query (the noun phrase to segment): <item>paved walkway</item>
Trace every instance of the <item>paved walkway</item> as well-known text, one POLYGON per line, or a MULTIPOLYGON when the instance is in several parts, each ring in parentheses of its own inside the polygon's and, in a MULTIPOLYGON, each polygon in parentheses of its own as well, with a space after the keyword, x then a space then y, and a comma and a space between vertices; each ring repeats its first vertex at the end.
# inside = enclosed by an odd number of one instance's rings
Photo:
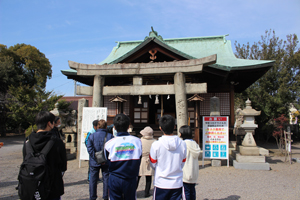
MULTIPOLYGON (((226 163, 220 167, 210 167, 210 161, 205 161, 205 165, 202 169, 202 161, 199 161, 199 180, 196 186, 197 195, 197 199, 231 200, 244 199, 289 199, 293 200, 300 199, 300 163, 294 162, 291 165, 284 162, 284 157, 278 156, 278 151, 275 144, 262 145, 269 149, 271 154, 267 159, 271 167, 271 171, 262 171, 238 170, 231 166, 227 168, 226 163)), ((19 198, 15 189, 19 167, 22 161, 22 157, 21 153, 24 136, 15 136, 13 137, 0 138, 0 142, 4 141, 4 145, 0 150, 0 200, 14 200, 19 198)), ((70 160, 68 163, 68 169, 64 176, 65 188, 65 193, 61 199, 66 199, 89 200, 89 194, 88 185, 86 181, 88 161, 82 161, 79 169, 79 160, 70 160)), ((142 177, 137 193, 138 199, 152 199, 152 196, 148 198, 144 198, 145 177, 142 177)), ((300 143, 294 143, 292 146, 293 158, 300 158, 300 143)), ((102 198, 102 183, 98 183, 98 199, 102 198)), ((154 192, 152 188, 151 193, 154 192)))

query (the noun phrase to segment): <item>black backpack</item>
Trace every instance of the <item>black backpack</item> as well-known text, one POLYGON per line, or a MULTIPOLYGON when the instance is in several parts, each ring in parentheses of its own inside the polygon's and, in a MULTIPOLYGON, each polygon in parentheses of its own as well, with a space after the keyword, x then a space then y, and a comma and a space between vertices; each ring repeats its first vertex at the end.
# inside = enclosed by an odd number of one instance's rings
POLYGON ((52 181, 50 169, 46 159, 48 153, 54 144, 54 140, 50 139, 44 147, 41 152, 34 152, 29 140, 25 142, 26 154, 24 160, 20 167, 18 178, 19 182, 18 187, 18 193, 21 200, 33 200, 31 199, 42 200, 47 199, 49 195, 52 181))

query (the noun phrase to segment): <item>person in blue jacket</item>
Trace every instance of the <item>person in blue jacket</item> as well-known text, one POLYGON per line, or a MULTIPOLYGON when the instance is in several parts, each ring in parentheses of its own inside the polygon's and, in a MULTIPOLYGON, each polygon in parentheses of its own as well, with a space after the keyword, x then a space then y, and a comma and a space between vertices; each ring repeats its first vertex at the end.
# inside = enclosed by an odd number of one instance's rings
MULTIPOLYGON (((97 127, 99 120, 95 120, 91 123, 93 124, 93 128, 92 128, 89 130, 85 139, 85 144, 87 148, 88 139, 90 135, 96 132, 97 128, 97 127)), ((88 168, 88 176, 87 181, 89 184, 90 178, 90 165, 88 168)))
POLYGON ((95 157, 95 152, 101 151, 103 149, 104 145, 105 135, 106 137, 106 142, 113 138, 113 136, 111 133, 107 133, 107 124, 105 120, 99 120, 97 127, 97 131, 89 136, 87 144, 87 147, 90 158, 89 162, 90 168, 90 178, 89 187, 90 199, 93 200, 97 199, 97 184, 99 177, 99 172, 101 168, 103 180, 103 199, 108 199, 108 180, 109 174, 108 163, 106 163, 98 164, 95 157))

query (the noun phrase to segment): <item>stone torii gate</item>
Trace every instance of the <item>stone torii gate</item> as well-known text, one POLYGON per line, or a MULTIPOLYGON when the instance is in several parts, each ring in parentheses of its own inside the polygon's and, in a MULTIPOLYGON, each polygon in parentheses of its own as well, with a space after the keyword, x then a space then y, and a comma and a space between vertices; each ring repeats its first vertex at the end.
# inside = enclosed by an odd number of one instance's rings
POLYGON ((137 63, 106 64, 102 65, 92 64, 85 64, 69 61, 70 68, 77 71, 77 76, 89 76, 94 78, 93 87, 81 86, 77 86, 76 90, 78 95, 93 95, 93 107, 99 107, 103 106, 103 96, 110 95, 166 95, 175 94, 177 125, 178 130, 183 125, 188 125, 187 99, 185 95, 190 94, 207 93, 207 83, 186 83, 185 78, 185 74, 202 72, 204 66, 216 63, 217 54, 209 56, 199 59, 195 59, 179 61, 163 62, 137 63), (151 76, 174 75, 174 85, 167 84, 165 85, 143 85, 143 75, 151 76), (133 85, 127 86, 104 86, 105 77, 119 77, 122 76, 133 76, 133 85))

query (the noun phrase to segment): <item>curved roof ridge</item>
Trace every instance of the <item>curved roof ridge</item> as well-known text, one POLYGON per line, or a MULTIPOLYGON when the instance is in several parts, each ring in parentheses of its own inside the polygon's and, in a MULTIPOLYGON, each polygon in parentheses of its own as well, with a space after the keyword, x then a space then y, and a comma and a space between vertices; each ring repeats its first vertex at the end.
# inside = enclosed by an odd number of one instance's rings
MULTIPOLYGON (((201 39, 208 39, 219 38, 223 38, 227 36, 229 36, 229 34, 224 34, 226 35, 209 36, 205 36, 193 37, 175 38, 171 38, 163 39, 165 41, 182 40, 201 39)), ((134 40, 132 41, 116 41, 116 43, 123 44, 137 43, 141 43, 145 40, 134 40)))
POLYGON ((209 39, 218 38, 222 38, 222 39, 226 37, 227 36, 229 36, 229 34, 227 34, 225 35, 212 36, 208 36, 192 37, 180 38, 176 38, 164 39, 165 41, 180 40, 186 40, 201 39, 209 39))

